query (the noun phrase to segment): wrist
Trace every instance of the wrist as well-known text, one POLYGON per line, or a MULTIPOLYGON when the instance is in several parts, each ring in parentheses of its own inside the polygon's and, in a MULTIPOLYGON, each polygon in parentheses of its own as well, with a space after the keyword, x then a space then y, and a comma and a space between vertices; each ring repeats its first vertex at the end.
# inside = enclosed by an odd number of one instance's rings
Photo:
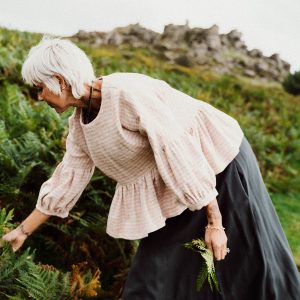
POLYGON ((209 229, 224 230, 226 229, 221 225, 217 226, 213 225, 209 225, 209 224, 204 228, 209 229))
POLYGON ((216 199, 215 199, 209 203, 206 207, 206 212, 208 223, 209 225, 213 225, 218 226, 222 225, 222 217, 221 213, 219 209, 218 203, 216 199))
POLYGON ((222 219, 221 214, 220 216, 216 217, 218 216, 212 217, 207 217, 208 225, 217 226, 222 226, 222 219))
POLYGON ((16 228, 20 230, 21 233, 22 231, 22 234, 27 236, 27 237, 31 235, 31 233, 24 229, 24 224, 21 224, 16 228))

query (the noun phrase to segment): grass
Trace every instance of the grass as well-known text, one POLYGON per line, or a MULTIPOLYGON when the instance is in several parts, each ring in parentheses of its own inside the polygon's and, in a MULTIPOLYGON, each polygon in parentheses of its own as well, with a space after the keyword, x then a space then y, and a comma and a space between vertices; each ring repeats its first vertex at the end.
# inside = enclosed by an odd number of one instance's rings
POLYGON ((272 194, 271 197, 279 217, 281 223, 285 232, 291 248, 297 265, 300 271, 300 194, 289 195, 281 194, 272 194))

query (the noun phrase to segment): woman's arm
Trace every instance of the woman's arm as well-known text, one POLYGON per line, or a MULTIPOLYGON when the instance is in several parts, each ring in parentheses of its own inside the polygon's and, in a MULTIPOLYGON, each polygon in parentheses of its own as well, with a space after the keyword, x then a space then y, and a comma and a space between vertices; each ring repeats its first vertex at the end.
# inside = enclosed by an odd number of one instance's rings
POLYGON ((31 213, 31 214, 27 216, 27 217, 18 227, 21 225, 23 225, 23 230, 28 233, 31 234, 41 225, 49 219, 50 215, 45 214, 41 212, 37 209, 35 208, 31 213))
POLYGON ((93 174, 95 166, 92 160, 76 141, 82 139, 79 131, 77 133, 74 119, 75 113, 69 118, 69 131, 66 140, 66 151, 62 160, 56 167, 50 178, 42 184, 37 201, 35 209, 31 213, 17 228, 6 234, 1 238, 10 242, 14 251, 18 250, 29 235, 33 233, 41 224, 48 220, 51 215, 57 216, 65 219, 78 200, 80 196, 93 174))
POLYGON ((206 212, 208 223, 208 225, 217 226, 222 226, 222 216, 220 212, 218 204, 217 199, 215 199, 209 203, 206 207, 206 212))
POLYGON ((2 236, 1 239, 8 241, 11 245, 14 252, 18 250, 23 244, 27 237, 33 233, 38 227, 49 219, 50 215, 47 215, 41 212, 37 209, 35 208, 27 218, 16 228, 2 236))
POLYGON ((217 199, 212 200, 206 207, 206 213, 208 222, 208 226, 205 231, 205 242, 208 248, 213 251, 214 256, 216 260, 224 259, 227 253, 227 237, 223 228, 222 223, 222 216, 218 204, 217 199))

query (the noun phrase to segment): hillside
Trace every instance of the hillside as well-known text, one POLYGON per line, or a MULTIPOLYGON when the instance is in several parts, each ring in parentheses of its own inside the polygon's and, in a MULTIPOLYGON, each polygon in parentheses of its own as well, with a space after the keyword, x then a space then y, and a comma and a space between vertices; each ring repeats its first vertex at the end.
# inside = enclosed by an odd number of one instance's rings
POLYGON ((162 58, 170 63, 177 64, 188 67, 201 66, 203 69, 212 71, 219 74, 232 74, 251 79, 256 79, 262 82, 281 82, 290 70, 290 64, 279 57, 279 54, 275 53, 266 57, 260 49, 249 49, 242 38, 242 33, 236 30, 232 30, 228 33, 224 34, 220 34, 218 25, 214 25, 209 28, 190 27, 188 23, 184 25, 177 25, 169 24, 165 26, 162 34, 143 27, 138 24, 131 24, 125 27, 118 27, 108 32, 88 32, 80 31, 75 35, 71 37, 74 41, 89 43, 94 46, 110 45, 115 46, 127 45, 137 48, 145 48, 150 50, 155 55, 162 58))
MULTIPOLYGON (((98 76, 116 72, 140 72, 166 81, 174 87, 198 99, 208 102, 237 119, 251 144, 256 155, 265 181, 291 246, 296 262, 300 267, 300 244, 299 240, 300 224, 300 118, 300 98, 289 95, 281 87, 279 79, 267 80, 258 76, 253 77, 241 76, 241 74, 217 72, 207 64, 195 64, 187 66, 172 61, 143 45, 137 48, 127 42, 116 45, 91 43, 89 39, 78 39, 77 44, 88 53, 98 76)), ((39 41, 42 35, 16 31, 0 28, 0 194, 0 207, 15 208, 15 223, 23 220, 35 206, 40 185, 47 178, 63 155, 65 138, 67 131, 67 117, 72 113, 71 109, 60 117, 44 103, 37 103, 32 97, 32 90, 22 82, 20 71, 26 54, 31 46, 39 41)), ((99 266, 102 272, 101 278, 102 290, 96 299, 115 299, 120 292, 132 256, 138 243, 111 239, 105 232, 106 220, 111 199, 114 192, 114 182, 97 170, 89 185, 67 219, 54 218, 45 224, 27 241, 25 245, 37 249, 37 260, 46 264, 50 264, 63 271, 71 269, 71 265, 81 262, 86 262, 84 270, 90 269, 95 271, 99 266)))

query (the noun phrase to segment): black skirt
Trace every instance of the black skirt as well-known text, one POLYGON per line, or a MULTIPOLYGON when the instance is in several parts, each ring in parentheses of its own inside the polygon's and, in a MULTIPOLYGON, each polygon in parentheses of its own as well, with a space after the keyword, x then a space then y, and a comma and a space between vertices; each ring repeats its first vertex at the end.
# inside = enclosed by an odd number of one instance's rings
POLYGON ((207 220, 205 209, 194 211, 186 210, 179 215, 166 220, 166 226, 150 234, 141 240, 133 260, 124 286, 122 300, 194 300, 199 299, 248 300, 300 300, 300 283, 299 274, 287 240, 280 223, 262 178, 256 157, 246 137, 244 137, 238 154, 230 164, 220 173, 216 175, 218 195, 217 199, 222 216, 223 225, 227 235, 230 251, 224 260, 214 261, 221 293, 211 291, 207 281, 200 291, 196 291, 196 279, 203 262, 200 254, 184 247, 182 244, 196 238, 204 238, 204 233, 207 220))

